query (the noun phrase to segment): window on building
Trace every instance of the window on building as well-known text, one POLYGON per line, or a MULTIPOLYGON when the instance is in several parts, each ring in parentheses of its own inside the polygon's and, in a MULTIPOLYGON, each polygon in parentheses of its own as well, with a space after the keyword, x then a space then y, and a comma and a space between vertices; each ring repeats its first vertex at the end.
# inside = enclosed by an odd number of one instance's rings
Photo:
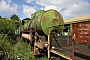
POLYGON ((64 28, 63 32, 70 32, 70 24, 66 24, 65 26, 64 24, 64 28))

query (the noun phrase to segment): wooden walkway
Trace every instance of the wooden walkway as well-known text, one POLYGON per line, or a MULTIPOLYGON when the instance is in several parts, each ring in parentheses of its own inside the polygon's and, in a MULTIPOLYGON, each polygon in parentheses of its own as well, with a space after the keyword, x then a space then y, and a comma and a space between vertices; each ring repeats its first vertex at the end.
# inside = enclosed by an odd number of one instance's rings
MULTIPOLYGON (((75 51, 74 53, 75 57, 75 60, 90 60, 90 50, 89 45, 85 44, 81 45, 78 45, 74 47, 75 51)), ((69 60, 71 60, 72 54, 71 48, 72 49, 69 45, 69 47, 65 47, 61 48, 57 49, 59 48, 55 48, 53 51, 51 48, 51 52, 56 54, 60 56, 69 60)))
MULTIPOLYGON (((51 36, 51 47, 54 46, 55 48, 56 49, 51 49, 51 52, 56 54, 60 56, 69 60, 71 60, 72 56, 72 37, 70 36, 51 36)), ((90 60, 90 45, 87 44, 74 42, 74 52, 75 60, 90 60)))

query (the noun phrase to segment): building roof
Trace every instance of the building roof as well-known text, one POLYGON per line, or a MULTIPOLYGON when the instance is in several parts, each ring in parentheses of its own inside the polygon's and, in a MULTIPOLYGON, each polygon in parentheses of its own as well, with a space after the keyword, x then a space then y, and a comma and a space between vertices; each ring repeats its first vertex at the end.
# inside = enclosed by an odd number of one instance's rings
POLYGON ((81 16, 79 16, 74 18, 70 18, 66 20, 64 20, 64 23, 73 23, 86 21, 90 21, 90 14, 87 15, 81 16))
POLYGON ((11 18, 6 18, 6 20, 11 20, 11 18))

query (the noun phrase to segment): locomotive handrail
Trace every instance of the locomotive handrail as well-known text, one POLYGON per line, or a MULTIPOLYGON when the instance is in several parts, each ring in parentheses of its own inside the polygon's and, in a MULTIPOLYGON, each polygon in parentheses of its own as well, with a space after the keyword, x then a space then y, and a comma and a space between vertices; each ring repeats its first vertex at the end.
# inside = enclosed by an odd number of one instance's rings
POLYGON ((61 48, 61 47, 56 39, 54 35, 53 36, 54 38, 59 47, 61 48))
POLYGON ((61 26, 63 26, 67 24, 73 24, 71 23, 64 23, 66 24, 62 24, 50 26, 48 28, 56 27, 61 26))

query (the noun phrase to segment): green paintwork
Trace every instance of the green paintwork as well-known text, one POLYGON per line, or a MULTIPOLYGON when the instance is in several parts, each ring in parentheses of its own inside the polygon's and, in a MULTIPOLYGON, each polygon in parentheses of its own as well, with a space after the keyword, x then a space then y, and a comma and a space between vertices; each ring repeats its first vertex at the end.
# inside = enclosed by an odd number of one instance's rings
POLYGON ((41 24, 41 19, 43 14, 39 15, 41 16, 38 16, 36 23, 37 21, 36 27, 37 32, 38 31, 42 31, 41 24))
MULTIPOLYGON (((29 26, 31 27, 29 28, 36 28, 34 29, 40 33, 42 33, 42 32, 47 35, 48 35, 48 28, 49 26, 53 26, 57 25, 62 24, 64 23, 63 19, 60 13, 55 10, 50 10, 46 11, 40 10, 34 13, 32 18, 33 18, 29 26)), ((53 29, 57 29, 58 32, 61 33, 63 28, 63 26, 59 26, 61 27, 51 28, 51 32, 53 29)))
POLYGON ((70 24, 70 32, 72 32, 72 24, 70 24))
POLYGON ((62 35, 65 36, 72 36, 71 32, 62 32, 62 35))
POLYGON ((36 22, 36 30, 38 31, 42 31, 41 25, 41 21, 42 15, 46 12, 43 10, 39 10, 36 14, 36 19, 37 17, 36 22))
POLYGON ((22 24, 20 27, 20 31, 24 31, 24 26, 22 24))
POLYGON ((38 12, 37 10, 35 17, 39 17, 38 16, 43 14, 44 12, 44 10, 39 10, 38 12))
POLYGON ((30 20, 24 24, 24 29, 28 29, 31 22, 31 20, 30 20))
POLYGON ((30 25, 31 28, 35 28, 35 30, 40 31, 42 31, 40 22, 41 20, 41 18, 45 11, 41 10, 38 11, 33 14, 37 14, 35 16, 32 20, 31 24, 30 25))
POLYGON ((31 14, 31 18, 32 20, 35 16, 35 13, 33 14, 31 14))
POLYGON ((35 19, 34 18, 39 16, 40 15, 44 13, 44 10, 39 10, 33 14, 31 14, 31 19, 35 19))
MULTIPOLYGON (((63 19, 60 13, 55 10, 49 10, 43 14, 41 22, 41 26, 43 31, 47 36, 48 34, 48 28, 49 26, 53 26, 57 25, 62 24, 64 23, 63 19)), ((58 33, 61 33, 63 29, 63 26, 58 26, 60 27, 52 28, 51 27, 51 32, 53 29, 57 29, 58 33)))
POLYGON ((25 23, 29 21, 27 20, 23 20, 25 23))

